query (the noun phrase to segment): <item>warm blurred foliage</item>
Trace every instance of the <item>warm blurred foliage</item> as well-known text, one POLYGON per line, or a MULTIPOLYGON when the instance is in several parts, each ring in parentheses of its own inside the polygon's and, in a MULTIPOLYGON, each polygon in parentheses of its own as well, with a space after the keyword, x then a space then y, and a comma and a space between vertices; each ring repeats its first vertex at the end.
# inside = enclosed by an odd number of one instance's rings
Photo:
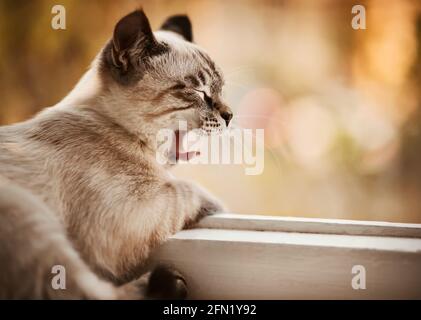
POLYGON ((43 107, 53 105, 71 89, 102 45, 111 35, 114 22, 141 3, 156 29, 166 16, 176 13, 188 13, 192 20, 196 42, 208 50, 227 75, 226 97, 236 113, 236 124, 265 130, 266 153, 264 174, 256 176, 245 176, 243 167, 234 165, 208 166, 181 165, 175 170, 177 175, 197 180, 223 199, 232 211, 241 213, 412 222, 421 223, 421 94, 419 88, 421 81, 421 2, 416 0, 339 1, 335 0, 274 0, 108 1, 100 0, 78 1, 64 0, 10 1, 0 0, 0 124, 11 123, 28 118, 43 107), (67 30, 52 30, 51 25, 51 7, 56 4, 63 4, 67 11, 67 30), (351 29, 351 9, 354 4, 363 4, 367 11, 367 30, 351 29))

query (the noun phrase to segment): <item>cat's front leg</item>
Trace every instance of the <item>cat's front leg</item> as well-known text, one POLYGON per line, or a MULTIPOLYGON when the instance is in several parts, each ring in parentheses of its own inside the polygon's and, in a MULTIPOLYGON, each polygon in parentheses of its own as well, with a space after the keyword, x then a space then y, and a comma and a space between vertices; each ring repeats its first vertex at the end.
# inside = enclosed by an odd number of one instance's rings
POLYGON ((204 217, 218 213, 226 212, 227 211, 225 207, 222 202, 212 195, 207 191, 201 187, 193 183, 183 181, 182 183, 187 185, 192 195, 192 199, 196 198, 197 205, 192 207, 190 212, 187 212, 185 219, 184 228, 191 228, 204 217))
POLYGON ((200 191, 202 192, 201 197, 201 205, 198 211, 196 216, 196 220, 200 220, 200 219, 213 214, 217 213, 226 212, 226 209, 222 202, 217 199, 217 198, 210 194, 206 191, 200 191))

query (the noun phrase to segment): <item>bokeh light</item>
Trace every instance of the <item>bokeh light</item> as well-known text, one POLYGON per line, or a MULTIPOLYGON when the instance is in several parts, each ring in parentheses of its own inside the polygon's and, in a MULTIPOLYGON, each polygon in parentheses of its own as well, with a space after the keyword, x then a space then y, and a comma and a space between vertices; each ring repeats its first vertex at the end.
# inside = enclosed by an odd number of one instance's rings
POLYGON ((265 166, 262 175, 250 176, 244 175, 244 165, 182 165, 174 170, 175 175, 197 181, 223 200, 231 211, 240 213, 411 222, 421 223, 421 94, 419 89, 421 80, 421 2, 416 0, 361 0, 357 4, 365 6, 367 14, 367 30, 354 30, 351 26, 351 9, 355 1, 273 0, 242 0, 116 1, 92 0, 83 2, 68 0, 59 1, 67 10, 67 31, 53 31, 50 26, 52 0, 19 1, 3 0, 0 4, 0 124, 8 124, 26 119, 43 108, 54 104, 66 95, 85 71, 96 54, 111 35, 115 22, 126 13, 142 4, 155 30, 168 15, 186 12, 192 19, 195 41, 206 49, 223 70, 226 78, 225 97, 235 113, 234 126, 265 130, 265 166))

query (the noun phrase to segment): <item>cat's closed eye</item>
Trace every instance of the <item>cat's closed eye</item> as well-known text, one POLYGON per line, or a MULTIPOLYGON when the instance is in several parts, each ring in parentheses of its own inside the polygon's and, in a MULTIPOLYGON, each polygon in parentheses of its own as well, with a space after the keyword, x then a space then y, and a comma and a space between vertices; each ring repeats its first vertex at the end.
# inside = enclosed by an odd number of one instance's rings
POLYGON ((207 104, 208 107, 212 108, 214 105, 213 99, 209 96, 207 95, 205 91, 195 89, 195 90, 206 104, 207 104))
POLYGON ((181 90, 186 88, 186 85, 183 83, 178 83, 171 88, 172 89, 177 90, 181 90))

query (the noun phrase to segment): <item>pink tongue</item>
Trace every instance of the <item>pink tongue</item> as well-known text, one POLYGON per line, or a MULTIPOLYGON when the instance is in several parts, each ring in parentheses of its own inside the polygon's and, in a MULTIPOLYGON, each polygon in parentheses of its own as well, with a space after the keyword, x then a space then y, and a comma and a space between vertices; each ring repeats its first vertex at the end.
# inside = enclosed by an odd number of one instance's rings
POLYGON ((177 130, 175 133, 176 135, 176 143, 175 147, 176 151, 176 160, 189 161, 187 160, 191 159, 200 154, 200 152, 196 151, 190 151, 184 152, 180 151, 182 145, 182 141, 186 132, 181 132, 177 130))
POLYGON ((177 152, 176 157, 177 161, 180 160, 184 161, 188 161, 188 160, 193 158, 199 154, 198 152, 189 152, 181 153, 177 152))

